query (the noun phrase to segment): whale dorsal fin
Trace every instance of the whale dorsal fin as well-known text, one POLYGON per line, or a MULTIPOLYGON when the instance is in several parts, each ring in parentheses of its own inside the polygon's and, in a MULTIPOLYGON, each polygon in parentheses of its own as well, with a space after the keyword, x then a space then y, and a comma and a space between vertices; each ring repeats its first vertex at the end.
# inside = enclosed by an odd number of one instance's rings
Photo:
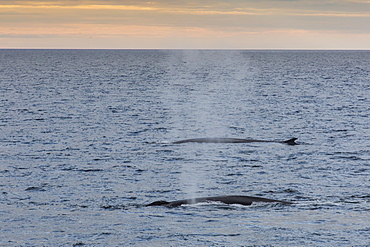
POLYGON ((292 138, 288 140, 281 142, 289 145, 299 145, 294 141, 298 139, 297 138, 292 138))

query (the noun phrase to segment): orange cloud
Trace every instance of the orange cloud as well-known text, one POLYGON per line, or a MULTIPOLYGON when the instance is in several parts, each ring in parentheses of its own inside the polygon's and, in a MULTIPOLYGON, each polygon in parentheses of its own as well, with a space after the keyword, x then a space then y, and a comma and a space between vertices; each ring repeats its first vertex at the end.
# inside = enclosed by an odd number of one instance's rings
POLYGON ((19 11, 31 13, 32 11, 39 10, 96 10, 107 11, 111 10, 130 11, 150 11, 160 13, 165 13, 206 16, 209 15, 229 15, 233 16, 250 15, 281 15, 304 16, 317 16, 340 17, 370 17, 370 12, 334 11, 330 10, 326 11, 298 9, 280 8, 275 7, 271 8, 266 7, 244 8, 239 7, 231 8, 226 8, 224 9, 218 6, 204 6, 200 5, 195 7, 193 6, 165 6, 157 4, 154 2, 148 2, 140 5, 139 1, 137 5, 109 4, 85 4, 78 2, 69 1, 63 2, 28 1, 21 4, 4 4, 0 5, 0 11, 4 13, 8 11, 19 11))
POLYGON ((34 9, 85 9, 90 10, 88 9, 103 10, 135 10, 158 10, 158 8, 152 7, 133 6, 121 5, 61 5, 53 4, 39 3, 35 3, 37 4, 23 5, 0 5, 0 9, 25 9, 29 10, 34 9))
POLYGON ((176 42, 181 39, 194 41, 198 39, 205 44, 209 40, 216 43, 218 39, 231 44, 237 43, 247 36, 249 40, 260 37, 279 37, 288 36, 311 36, 314 32, 330 34, 340 32, 344 34, 355 33, 363 35, 364 40, 368 40, 368 26, 370 13, 359 6, 352 9, 346 8, 342 5, 328 9, 320 9, 304 1, 300 5, 295 1, 269 1, 267 6, 266 1, 226 1, 185 2, 169 1, 147 2, 130 0, 116 1, 112 0, 102 1, 8 1, 0 0, 0 41, 5 42, 6 37, 17 39, 21 37, 38 37, 40 42, 42 37, 60 37, 60 39, 76 38, 83 39, 93 38, 117 40, 131 40, 134 45, 137 39, 149 44, 152 38, 170 43, 176 38, 176 42))

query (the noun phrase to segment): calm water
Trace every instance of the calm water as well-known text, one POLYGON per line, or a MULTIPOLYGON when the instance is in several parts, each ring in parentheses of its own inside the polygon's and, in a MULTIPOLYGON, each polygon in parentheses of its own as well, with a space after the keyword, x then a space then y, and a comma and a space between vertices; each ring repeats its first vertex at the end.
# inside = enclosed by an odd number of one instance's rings
POLYGON ((0 246, 253 246, 370 246, 370 51, 255 51, 109 50, 0 50, 0 222, 0 246), (261 204, 246 206, 207 203, 172 208, 142 206, 156 200, 175 200, 201 196, 214 196, 232 194, 258 196, 296 202, 292 206, 261 204), (291 146, 275 143, 217 144, 169 144, 177 140, 198 137, 225 137, 282 140, 297 137, 301 145, 291 146))

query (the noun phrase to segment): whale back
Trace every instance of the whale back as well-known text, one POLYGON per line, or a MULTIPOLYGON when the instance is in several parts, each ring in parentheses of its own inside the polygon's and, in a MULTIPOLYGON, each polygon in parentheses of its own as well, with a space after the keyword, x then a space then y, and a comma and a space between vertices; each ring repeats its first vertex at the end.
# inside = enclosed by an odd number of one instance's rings
POLYGON ((230 196, 205 197, 196 198, 181 200, 173 201, 169 202, 165 201, 156 201, 150 204, 146 205, 147 206, 157 206, 176 207, 187 204, 192 204, 206 202, 219 202, 227 204, 233 204, 250 205, 254 202, 280 203, 288 205, 293 203, 291 202, 271 199, 259 197, 245 196, 236 195, 232 195, 230 196))
POLYGON ((172 144, 194 143, 244 143, 263 142, 273 142, 282 143, 290 145, 296 145, 298 144, 294 141, 298 139, 296 138, 292 138, 288 140, 284 141, 277 141, 261 140, 251 139, 231 138, 194 138, 192 139, 188 139, 172 142, 172 144))
POLYGON ((165 201, 155 201, 151 203, 146 205, 147 206, 165 206, 169 204, 169 202, 165 201))

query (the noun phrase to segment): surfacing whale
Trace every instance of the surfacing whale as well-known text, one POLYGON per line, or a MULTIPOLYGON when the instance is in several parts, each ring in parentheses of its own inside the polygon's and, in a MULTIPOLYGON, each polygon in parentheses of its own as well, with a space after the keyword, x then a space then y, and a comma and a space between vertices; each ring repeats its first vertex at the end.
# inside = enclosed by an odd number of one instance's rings
POLYGON ((290 145, 299 145, 294 141, 298 139, 297 138, 293 138, 285 141, 276 141, 260 140, 250 139, 230 138, 196 138, 192 139, 189 139, 172 142, 172 144, 178 144, 194 142, 195 143, 244 143, 263 142, 269 142, 282 143, 290 145))
POLYGON ((258 197, 247 196, 235 195, 231 195, 229 196, 206 197, 195 198, 182 200, 173 201, 169 202, 165 201, 156 201, 145 206, 156 206, 177 207, 186 204, 194 204, 204 202, 219 202, 227 204, 233 204, 250 205, 254 202, 280 203, 286 205, 294 204, 291 202, 284 201, 258 197))

